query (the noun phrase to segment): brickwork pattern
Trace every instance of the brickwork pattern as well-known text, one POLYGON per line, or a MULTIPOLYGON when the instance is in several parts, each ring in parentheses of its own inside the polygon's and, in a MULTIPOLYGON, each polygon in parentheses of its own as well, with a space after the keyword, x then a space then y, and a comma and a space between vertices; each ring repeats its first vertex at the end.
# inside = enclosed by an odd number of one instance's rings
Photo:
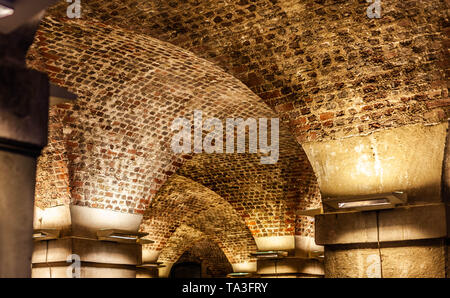
MULTIPOLYGON (((448 49, 448 0, 431 1, 409 0, 405 1, 382 0, 382 19, 369 19, 365 12, 369 5, 366 1, 320 0, 245 0, 223 1, 212 0, 154 1, 123 0, 119 1, 106 1, 94 0, 86 4, 83 9, 83 18, 100 20, 104 23, 119 26, 173 43, 213 62, 242 81, 279 113, 291 126, 299 142, 316 141, 365 134, 378 130, 415 123, 433 123, 443 121, 450 116, 450 101, 447 88, 449 59, 448 49)), ((51 13, 62 14, 65 10, 65 6, 57 7, 51 13)))
POLYGON ((303 210, 320 208, 320 193, 314 173, 305 154, 293 138, 286 132, 280 131, 280 154, 278 162, 272 165, 261 165, 258 154, 203 154, 195 155, 185 163, 178 173, 195 181, 209 188, 228 201, 245 221, 254 237, 300 235, 314 237, 313 230, 313 223, 309 218, 296 216, 296 210, 303 210))
MULTIPOLYGON (((298 231, 312 232, 312 223, 295 216, 295 209, 309 207, 319 202, 317 183, 304 153, 285 129, 281 131, 281 162, 273 166, 260 164, 260 154, 248 154, 177 156, 171 153, 168 144, 171 138, 168 124, 177 116, 185 116, 195 109, 201 109, 206 116, 224 117, 276 117, 274 113, 241 83, 212 65, 180 49, 143 35, 132 35, 127 31, 95 23, 46 17, 37 35, 35 44, 28 54, 29 66, 48 73, 53 82, 66 87, 80 96, 77 102, 57 105, 51 109, 49 144, 39 161, 37 183, 36 204, 42 208, 71 203, 79 205, 131 213, 143 213, 147 210, 142 228, 157 243, 149 248, 160 250, 168 246, 167 241, 181 224, 187 224, 204 232, 222 248, 227 256, 235 262, 247 261, 249 252, 256 249, 252 236, 291 235, 298 231), (182 201, 190 196, 179 192, 172 197, 164 192, 152 202, 160 187, 186 161, 192 160, 201 165, 212 163, 220 166, 213 173, 212 168, 192 169, 193 177, 210 188, 215 175, 223 176, 224 171, 232 171, 237 167, 243 167, 241 171, 233 173, 235 181, 225 180, 213 190, 222 190, 220 194, 228 193, 226 202, 215 193, 216 200, 182 201), (248 190, 235 191, 233 183, 237 183, 248 190), (254 184, 257 176, 261 182, 254 184)), ((181 192, 196 186, 192 180, 178 188, 181 192)))
MULTIPOLYGON (((59 20, 49 17, 43 21, 33 46, 28 53, 28 66, 47 73, 54 83, 68 88, 80 97, 74 104, 63 104, 57 108, 65 110, 62 124, 50 123, 50 130, 61 124, 65 142, 72 204, 132 213, 143 213, 152 198, 167 178, 179 168, 187 156, 176 155, 171 151, 170 142, 173 134, 170 129, 171 120, 183 116, 190 118, 194 109, 202 110, 205 118, 214 116, 220 119, 228 117, 274 117, 274 113, 267 107, 243 84, 210 63, 198 58, 186 51, 150 37, 95 23, 81 21, 59 20)), ((37 205, 42 200, 51 205, 60 204, 51 202, 57 196, 46 191, 42 192, 40 187, 37 196, 37 205)), ((59 173, 41 173, 37 178, 38 184, 43 185, 47 181, 58 181, 59 173)), ((41 159, 41 164, 49 164, 55 157, 48 157, 54 152, 48 149, 41 159)), ((65 189, 58 199, 67 198, 65 189)), ((59 132, 49 132, 53 136, 59 132)))
POLYGON ((49 112, 49 134, 48 139, 51 140, 42 152, 38 160, 35 196, 35 205, 42 209, 63 205, 68 205, 71 201, 71 184, 68 166, 68 160, 66 142, 64 138, 64 132, 63 119, 65 116, 65 109, 57 106, 52 106, 49 112))
POLYGON ((158 259, 159 262, 175 263, 182 256, 184 252, 188 251, 196 242, 201 241, 206 239, 208 237, 203 233, 193 228, 183 224, 178 227, 169 238, 167 243, 163 249, 162 249, 158 259))
POLYGON ((213 230, 207 223, 226 210, 221 229, 242 216, 236 233, 245 243, 227 241, 220 235, 213 239, 221 247, 231 247, 226 256, 236 255, 234 261, 242 260, 248 252, 252 236, 312 235, 312 220, 294 216, 295 210, 317 206, 318 190, 303 152, 296 154, 287 141, 281 164, 262 170, 256 165, 256 156, 176 156, 168 146, 171 135, 168 125, 175 117, 189 115, 192 110, 201 109, 207 117, 274 117, 271 106, 290 127, 298 142, 318 141, 365 134, 375 131, 415 123, 436 123, 449 117, 448 79, 448 1, 406 1, 382 0, 382 19, 369 19, 366 15, 367 1, 317 0, 262 0, 104 1, 94 0, 83 4, 83 19, 70 21, 65 15, 66 2, 55 6, 43 22, 28 56, 28 65, 49 75, 52 82, 66 87, 80 96, 77 102, 52 108, 50 118, 50 143, 39 160, 36 200, 37 206, 46 207, 69 203, 130 213, 145 213, 163 183, 187 161, 187 166, 178 173, 192 179, 185 187, 197 187, 197 181, 216 193, 218 202, 203 198, 183 206, 182 194, 162 193, 161 200, 174 200, 160 214, 170 215, 173 222, 147 212, 144 230, 154 231, 157 249, 163 249, 179 227, 186 224, 210 236, 213 230), (202 210, 200 202, 207 202, 209 210, 202 210), (188 221, 181 214, 197 215, 188 221))
POLYGON ((183 225, 201 232, 216 243, 224 252, 231 263, 248 260, 250 252, 255 251, 256 247, 253 237, 243 220, 232 206, 216 193, 202 185, 182 176, 172 175, 156 196, 145 213, 143 222, 141 226, 141 231, 149 233, 148 238, 154 240, 153 244, 147 245, 143 248, 160 251, 169 244, 171 238, 178 228, 183 225))

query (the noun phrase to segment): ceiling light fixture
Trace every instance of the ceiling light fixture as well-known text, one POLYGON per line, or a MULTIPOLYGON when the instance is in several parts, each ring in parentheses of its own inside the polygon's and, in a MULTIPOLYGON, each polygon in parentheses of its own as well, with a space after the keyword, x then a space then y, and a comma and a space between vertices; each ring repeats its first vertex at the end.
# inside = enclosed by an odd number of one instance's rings
POLYGON ((376 206, 389 205, 390 203, 390 201, 386 199, 375 199, 373 200, 354 201, 352 202, 344 202, 338 203, 338 207, 342 209, 349 208, 356 208, 361 207, 376 206))
POLYGON ((143 239, 139 239, 148 235, 148 233, 134 232, 127 231, 114 229, 102 229, 97 231, 97 237, 99 240, 106 241, 110 241, 124 243, 137 243, 144 244, 153 243, 153 241, 151 240, 143 239))
POLYGON ((30 23, 34 23, 43 16, 46 8, 51 6, 57 2, 62 0, 0 0, 0 34, 9 34, 11 33, 23 25, 30 23))
POLYGON ((259 251, 250 254, 251 257, 262 258, 274 259, 283 258, 287 256, 289 252, 285 251, 259 251))
POLYGON ((309 252, 309 258, 314 259, 323 260, 324 258, 324 251, 322 250, 323 251, 317 250, 309 252))
POLYGON ((131 237, 127 236, 113 235, 109 236, 109 238, 123 239, 126 240, 135 240, 138 238, 135 236, 129 236, 131 237))
POLYGON ((164 263, 160 262, 154 262, 152 263, 144 263, 140 265, 139 265, 136 267, 147 269, 162 268, 167 266, 162 264, 164 263))
POLYGON ((366 195, 354 196, 331 198, 327 198, 322 201, 332 208, 338 210, 355 210, 364 211, 386 209, 390 209, 394 208, 398 205, 403 204, 407 202, 407 197, 406 193, 399 191, 396 192, 379 194, 366 195))
POLYGON ((33 232, 33 240, 37 241, 50 240, 58 239, 60 235, 60 230, 56 229, 35 229, 33 232))
POLYGON ((2 0, 4 1, 0 1, 0 18, 2 18, 13 15, 14 13, 14 8, 12 7, 12 3, 8 2, 10 1, 6 1, 2 0))

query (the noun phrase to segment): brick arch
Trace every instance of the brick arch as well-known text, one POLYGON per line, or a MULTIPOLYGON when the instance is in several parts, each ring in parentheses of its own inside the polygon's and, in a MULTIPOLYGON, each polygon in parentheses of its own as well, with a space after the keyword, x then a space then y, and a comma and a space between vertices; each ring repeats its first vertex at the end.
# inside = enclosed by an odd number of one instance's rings
MULTIPOLYGON (((274 113, 255 95, 239 81, 212 64, 184 50, 150 37, 99 23, 76 20, 59 19, 49 16, 42 23, 33 46, 28 54, 28 65, 49 75, 51 81, 65 87, 79 95, 79 99, 73 104, 65 104, 52 108, 56 111, 64 108, 64 116, 54 120, 54 125, 62 125, 63 137, 66 144, 71 199, 73 204, 130 213, 143 213, 151 200, 168 177, 180 167, 187 156, 174 155, 170 147, 171 134, 170 125, 173 119, 180 116, 190 117, 192 110, 201 109, 206 117, 216 117, 222 119, 229 117, 275 117, 274 113)), ((37 194, 37 205, 42 200, 48 202, 54 200, 44 190, 37 194)), ((52 159, 53 151, 48 151, 41 159, 41 165, 52 159)), ((49 176, 41 175, 37 178, 40 183, 49 176)))
POLYGON ((216 243, 206 238, 202 240, 195 242, 191 248, 183 253, 177 261, 177 263, 194 261, 202 263, 205 268, 206 277, 226 277, 227 274, 233 272, 232 265, 231 265, 221 249, 217 245, 216 243))
POLYGON ((245 221, 254 237, 299 235, 304 236, 314 237, 313 221, 305 217, 297 216, 295 211, 320 208, 320 194, 316 178, 305 153, 292 136, 287 131, 280 131, 280 154, 278 162, 272 165, 261 165, 258 154, 197 154, 190 160, 186 161, 177 173, 193 180, 209 188, 218 194, 233 206, 233 207, 245 221))
POLYGON ((169 238, 166 246, 162 249, 158 259, 159 262, 174 263, 181 257, 184 252, 188 250, 197 242, 206 239, 205 234, 199 231, 194 228, 184 225, 180 225, 169 238))
POLYGON ((52 107, 49 112, 49 133, 48 137, 50 141, 43 151, 41 155, 38 159, 37 170, 36 176, 37 176, 35 195, 35 205, 42 209, 62 205, 66 205, 70 204, 71 198, 71 189, 69 177, 70 177, 68 166, 67 145, 64 136, 64 129, 63 120, 65 113, 63 106, 58 107, 52 107))
POLYGON ((211 277, 224 277, 229 273, 233 272, 232 266, 220 247, 203 233, 191 227, 184 225, 180 225, 171 237, 166 247, 162 250, 158 260, 160 262, 174 264, 181 262, 192 261, 205 263, 207 269, 207 273, 211 275, 211 277))
MULTIPOLYGON (((152 201, 144 216, 140 230, 149 234, 148 238, 156 242, 143 247, 145 255, 145 250, 161 251, 171 243, 171 239, 180 226, 186 226, 194 229, 204 234, 221 248, 231 263, 237 263, 248 261, 250 252, 256 250, 256 245, 250 231, 241 217, 232 206, 216 193, 204 186, 187 178, 175 174, 171 176, 152 201)), ((184 250, 183 245, 179 250, 184 250)))
MULTIPOLYGON (((448 40, 446 32, 446 1, 406 1, 382 0, 382 19, 369 19, 365 13, 369 5, 366 1, 317 0, 262 0, 254 1, 246 0, 224 1, 207 0, 165 1, 144 1, 132 0, 107 2, 95 0, 84 5, 84 18, 101 20, 103 23, 122 27, 170 42, 218 64, 227 72, 241 80, 284 118, 290 125, 299 142, 319 141, 367 134, 375 131, 409 124, 442 122, 450 116, 446 72, 449 59, 447 48, 448 40)), ((51 13, 64 15, 65 5, 54 7, 51 13)))

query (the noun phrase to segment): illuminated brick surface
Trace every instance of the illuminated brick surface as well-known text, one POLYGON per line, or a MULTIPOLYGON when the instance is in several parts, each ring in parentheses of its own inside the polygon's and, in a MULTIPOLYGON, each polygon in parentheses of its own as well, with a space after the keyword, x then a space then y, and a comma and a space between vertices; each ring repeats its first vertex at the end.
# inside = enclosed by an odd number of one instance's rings
MULTIPOLYGON (((107 2, 96 0, 85 4, 83 8, 83 19, 94 19, 148 35, 175 44, 215 63, 247 85, 290 124, 300 142, 345 137, 413 123, 432 123, 442 121, 449 116, 449 104, 446 74, 449 66, 447 1, 381 0, 382 19, 371 19, 366 16, 367 1, 319 0, 249 0, 219 1, 215 0, 155 1, 120 0, 107 2)), ((65 6, 55 8, 52 13, 59 14, 65 13, 65 6)))
POLYGON ((38 206, 50 206, 61 203, 62 199, 67 197, 67 185, 70 189, 72 204, 132 213, 143 213, 152 198, 167 178, 181 166, 186 156, 175 155, 170 147, 172 136, 170 125, 176 117, 191 117, 194 109, 202 110, 205 118, 214 116, 220 119, 243 117, 275 117, 274 113, 240 82, 211 64, 185 51, 147 36, 132 34, 123 30, 80 21, 57 21, 49 17, 44 22, 36 38, 35 47, 30 50, 28 57, 29 66, 48 73, 52 81, 68 88, 80 96, 75 104, 63 104, 53 108, 49 134, 65 141, 65 151, 63 144, 49 145, 39 163, 50 171, 37 177, 39 186, 48 182, 50 176, 53 184, 62 179, 65 187, 60 195, 38 190, 37 199, 38 206), (69 177, 64 177, 54 171, 53 163, 60 160, 57 155, 65 156, 69 177))
POLYGON ((54 106, 50 112, 49 143, 39 161, 36 188, 36 205, 42 208, 71 204, 145 215, 142 227, 156 243, 145 248, 160 250, 160 260, 174 262, 187 250, 199 251, 209 241, 218 245, 230 262, 246 261, 249 252, 256 249, 253 237, 296 235, 314 236, 312 219, 295 215, 295 211, 320 207, 320 195, 314 173, 299 143, 343 138, 415 123, 440 123, 450 116, 447 85, 448 61, 448 38, 447 1, 406 1, 382 0, 382 19, 369 19, 366 15, 367 1, 317 0, 262 0, 104 1, 94 0, 83 4, 82 19, 70 20, 65 17, 66 2, 59 4, 49 11, 28 54, 28 65, 49 75, 51 81, 78 94, 77 103, 54 106), (190 117, 195 109, 203 110, 204 117, 233 118, 280 117, 290 128, 281 130, 280 159, 276 165, 260 165, 258 154, 175 155, 169 146, 172 135, 169 125, 177 117, 190 117))

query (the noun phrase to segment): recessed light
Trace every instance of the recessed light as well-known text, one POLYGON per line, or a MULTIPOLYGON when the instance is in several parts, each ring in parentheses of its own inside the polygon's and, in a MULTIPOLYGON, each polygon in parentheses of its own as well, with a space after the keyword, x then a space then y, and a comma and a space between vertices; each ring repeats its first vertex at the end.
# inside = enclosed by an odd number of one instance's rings
POLYGON ((327 198, 324 199, 323 202, 334 209, 338 210, 349 209, 363 211, 386 209, 394 208, 398 205, 407 203, 407 195, 403 192, 397 191, 397 192, 377 194, 363 195, 345 197, 327 198))
POLYGON ((371 200, 367 200, 348 202, 342 202, 338 203, 338 207, 341 208, 352 208, 365 207, 372 206, 389 205, 390 203, 390 201, 386 199, 375 199, 371 200))
POLYGON ((47 240, 51 240, 58 239, 60 235, 60 230, 56 229, 35 229, 33 232, 33 240, 38 241, 47 240))
POLYGON ((140 238, 144 237, 148 235, 148 233, 133 232, 121 230, 113 229, 102 229, 97 231, 97 238, 100 240, 106 241, 110 241, 126 243, 139 243, 140 239, 140 238))
POLYGON ((284 251, 260 251, 252 253, 251 252, 250 256, 258 258, 263 258, 276 259, 286 257, 288 254, 288 252, 284 251))
POLYGON ((242 278, 249 277, 253 274, 246 272, 235 272, 233 273, 229 273, 227 276, 227 277, 232 278, 242 278))
POLYGON ((0 18, 2 18, 13 15, 14 13, 14 9, 3 4, 0 4, 0 18))
POLYGON ((162 264, 164 263, 160 262, 156 262, 152 263, 144 263, 140 265, 136 266, 140 268, 150 269, 157 268, 162 268, 167 266, 162 264))

